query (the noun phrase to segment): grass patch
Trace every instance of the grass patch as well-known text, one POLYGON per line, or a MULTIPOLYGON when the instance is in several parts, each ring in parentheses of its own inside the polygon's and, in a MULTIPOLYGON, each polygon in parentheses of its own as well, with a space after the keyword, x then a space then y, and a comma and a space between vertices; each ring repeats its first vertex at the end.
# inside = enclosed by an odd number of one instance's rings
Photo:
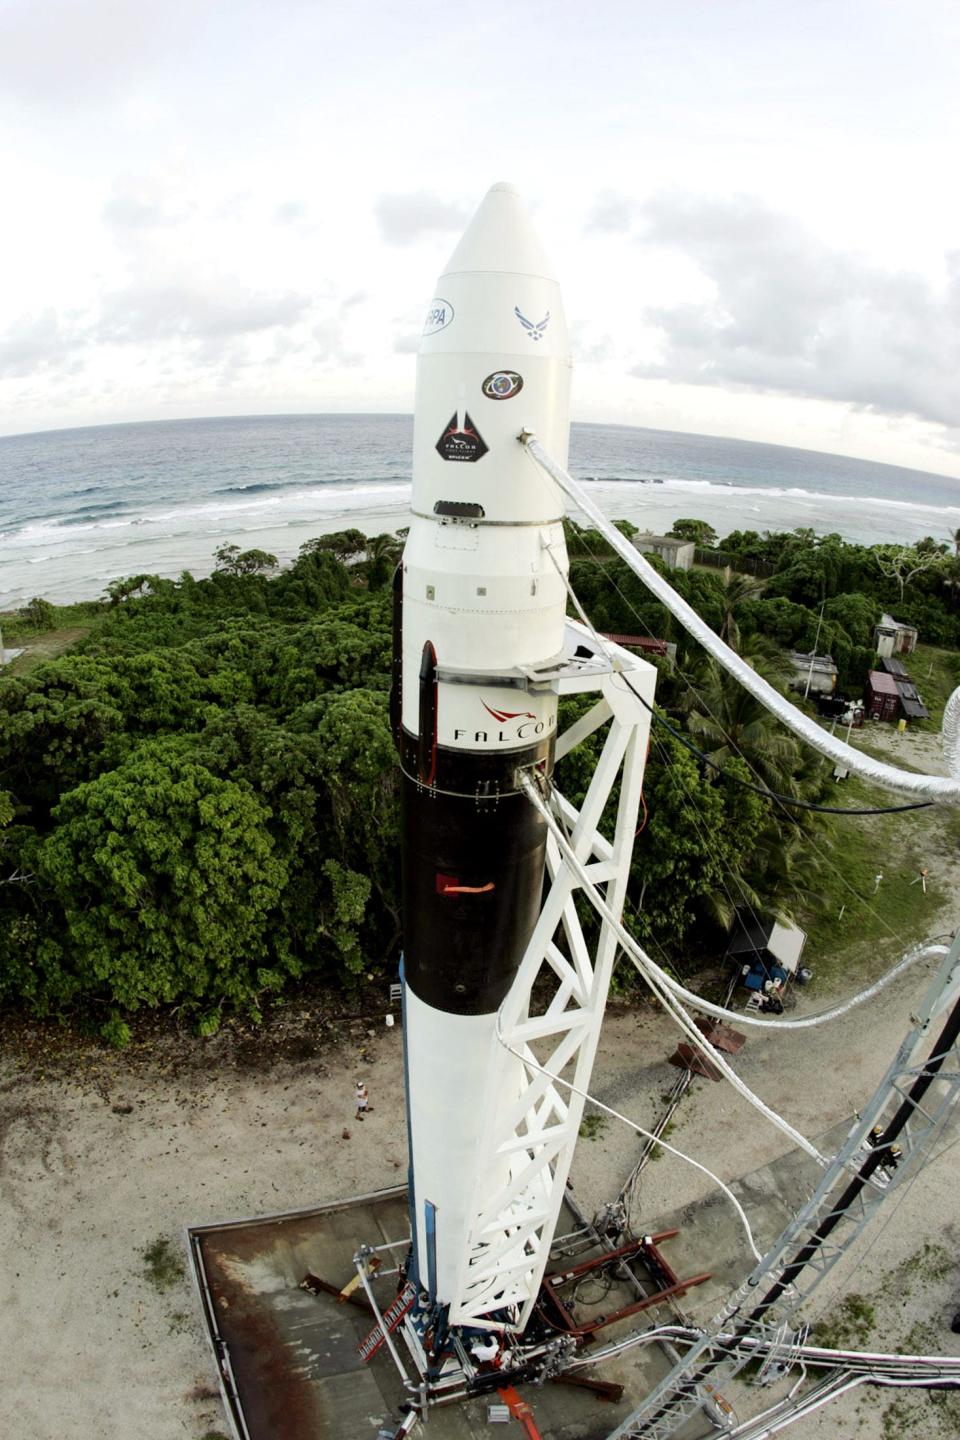
POLYGON ((17 648, 22 645, 26 647, 25 652, 4 668, 4 673, 18 676, 26 674, 69 650, 89 633, 94 624, 92 620, 85 624, 63 627, 41 632, 35 632, 23 637, 15 637, 4 631, 4 643, 9 648, 17 648))
POLYGON ((161 1236, 142 1252, 145 1279, 160 1292, 170 1289, 184 1277, 185 1271, 183 1263, 167 1237, 161 1236))
POLYGON ((922 644, 917 646, 912 654, 901 658, 930 714, 929 720, 925 722, 912 722, 911 729, 915 725, 922 729, 939 731, 946 702, 952 692, 960 681, 960 657, 956 652, 922 644))
MULTIPOLYGON (((818 849, 826 852, 827 864, 818 882, 819 893, 814 903, 798 908, 798 922, 809 936, 805 956, 819 979, 829 981, 872 962, 878 972, 888 965, 891 951, 900 952, 929 933, 948 897, 943 885, 928 876, 926 894, 918 878, 920 869, 960 842, 960 813, 941 807, 872 817, 832 818, 827 841, 817 838, 818 849), (876 875, 884 876, 877 887, 876 875)), ((836 787, 836 803, 853 808, 898 804, 898 798, 853 778, 836 787)))
POLYGON ((107 608, 101 601, 81 601, 73 604, 47 607, 46 613, 49 618, 43 624, 30 617, 29 608, 0 613, 0 630, 5 648, 25 648, 25 653, 5 667, 2 673, 16 675, 25 674, 70 649, 92 629, 107 608))
POLYGON ((817 1344, 830 1349, 848 1348, 852 1345, 861 1346, 867 1341, 875 1326, 876 1317, 874 1304, 862 1294, 850 1293, 832 1313, 813 1327, 813 1333, 817 1344))
POLYGON ((600 1139, 608 1123, 608 1117, 601 1114, 590 1114, 583 1117, 579 1129, 579 1137, 593 1141, 600 1139))

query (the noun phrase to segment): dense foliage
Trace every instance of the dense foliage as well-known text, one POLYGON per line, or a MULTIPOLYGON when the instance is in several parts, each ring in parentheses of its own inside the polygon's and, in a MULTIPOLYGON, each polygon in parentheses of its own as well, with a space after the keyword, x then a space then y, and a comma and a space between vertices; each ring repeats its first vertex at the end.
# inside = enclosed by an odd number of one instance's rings
MULTIPOLYGON (((223 546, 209 579, 133 576, 111 585, 86 638, 62 657, 0 680, 0 1001, 39 1014, 81 1013, 117 1042, 125 1039, 128 1014, 143 1006, 178 1005, 209 1031, 228 1007, 256 1014, 264 999, 305 974, 340 985, 396 962, 399 944, 397 767, 388 722, 390 639, 388 582, 400 548, 397 538, 349 531, 311 541, 287 570, 266 553, 223 546)), ((659 635, 678 642, 678 664, 662 671, 657 698, 673 727, 723 768, 719 775, 663 728, 654 728, 645 786, 645 821, 636 846, 627 923, 679 968, 693 966, 742 904, 765 904, 784 911, 816 893, 816 868, 805 840, 814 824, 733 783, 737 775, 793 795, 820 796, 825 774, 686 639, 597 534, 568 526, 573 582, 597 629, 659 635)), ((731 569, 672 572, 674 584, 714 628, 762 669, 781 646, 811 647, 821 625, 820 650, 831 649, 848 683, 860 685, 881 608, 919 625, 927 638, 953 644, 959 640, 956 560, 932 544, 897 554, 802 532, 771 537, 738 531, 721 543, 724 554, 766 566, 766 580, 731 569)), ((559 781, 575 799, 588 781, 593 740, 563 763, 559 781)), ((54 624, 54 609, 38 598, 13 623, 39 630, 54 624)), ((673 528, 709 548, 713 532, 686 519, 673 528)))

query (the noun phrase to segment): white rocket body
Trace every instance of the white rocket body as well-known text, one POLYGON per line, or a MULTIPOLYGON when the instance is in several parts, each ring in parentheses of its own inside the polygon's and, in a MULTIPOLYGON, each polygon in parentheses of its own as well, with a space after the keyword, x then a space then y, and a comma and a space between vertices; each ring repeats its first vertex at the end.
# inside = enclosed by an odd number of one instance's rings
POLYGON ((521 430, 533 429, 560 463, 567 461, 570 360, 560 292, 513 188, 502 184, 490 190, 438 282, 419 353, 415 414, 411 528, 403 556, 399 742, 405 779, 405 1031, 411 1170, 411 1208, 418 1280, 439 1305, 451 1304, 482 1180, 477 1173, 477 1151, 497 1048, 496 1017, 540 905, 543 841, 516 786, 517 767, 534 764, 550 772, 556 728, 557 695, 525 688, 527 669, 553 660, 562 651, 567 571, 560 492, 516 439, 521 430))

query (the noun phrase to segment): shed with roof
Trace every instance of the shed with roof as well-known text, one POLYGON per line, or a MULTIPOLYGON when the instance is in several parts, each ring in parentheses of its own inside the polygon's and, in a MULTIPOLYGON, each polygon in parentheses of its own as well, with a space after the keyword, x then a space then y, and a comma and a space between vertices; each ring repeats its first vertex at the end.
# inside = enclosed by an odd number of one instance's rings
POLYGON ((869 717, 879 720, 892 721, 898 718, 900 710, 900 696, 895 677, 881 671, 869 671, 864 689, 864 705, 866 713, 869 717))
POLYGON ((882 658, 900 654, 910 654, 915 648, 919 637, 917 628, 897 621, 887 613, 883 613, 874 633, 876 653, 882 658))
POLYGON ((664 561, 667 567, 688 570, 693 566, 696 546, 694 541, 671 536, 658 535, 651 532, 643 532, 632 536, 632 543, 637 550, 646 554, 654 554, 664 561))

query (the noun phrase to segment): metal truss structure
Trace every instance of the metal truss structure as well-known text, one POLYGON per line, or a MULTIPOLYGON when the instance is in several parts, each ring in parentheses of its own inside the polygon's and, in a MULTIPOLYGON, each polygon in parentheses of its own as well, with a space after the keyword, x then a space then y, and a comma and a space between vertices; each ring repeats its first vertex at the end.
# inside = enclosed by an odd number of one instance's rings
POLYGON ((855 1242, 879 1208, 921 1169, 960 1095, 960 937, 958 933, 932 984, 916 1018, 873 1098, 825 1172, 816 1191, 713 1322, 712 1330, 700 1336, 680 1361, 607 1440, 665 1440, 674 1435, 755 1356, 758 1338, 772 1344, 782 1337, 784 1320, 801 1306, 855 1242), (935 1020, 950 1007, 951 1013, 925 1061, 917 1060, 935 1020))
MULTIPOLYGON (((512 1329, 520 1333, 530 1318, 546 1265, 582 1117, 584 1096, 592 1068, 618 942, 609 925, 602 924, 594 946, 588 945, 576 904, 581 881, 571 872, 552 836, 547 845, 547 878, 542 910, 515 980, 500 1012, 490 1094, 481 1098, 489 1117, 479 1145, 478 1174, 491 1177, 478 1197, 450 1311, 450 1324, 504 1327, 503 1312, 513 1315, 512 1329), (553 1076, 567 1080, 574 1090, 561 1092, 553 1076), (535 985, 538 1004, 530 1013, 535 985)), ((579 811, 545 781, 545 795, 594 885, 599 886, 614 914, 622 914, 642 788, 650 720, 649 711, 624 683, 619 672, 629 672, 632 686, 652 705, 656 671, 651 665, 617 646, 599 644, 586 628, 568 622, 567 654, 582 657, 546 675, 531 676, 531 685, 550 685, 560 694, 599 690, 599 700, 557 740, 557 760, 606 726, 605 744, 579 811), (619 787, 611 840, 601 832, 601 822, 619 787)))

